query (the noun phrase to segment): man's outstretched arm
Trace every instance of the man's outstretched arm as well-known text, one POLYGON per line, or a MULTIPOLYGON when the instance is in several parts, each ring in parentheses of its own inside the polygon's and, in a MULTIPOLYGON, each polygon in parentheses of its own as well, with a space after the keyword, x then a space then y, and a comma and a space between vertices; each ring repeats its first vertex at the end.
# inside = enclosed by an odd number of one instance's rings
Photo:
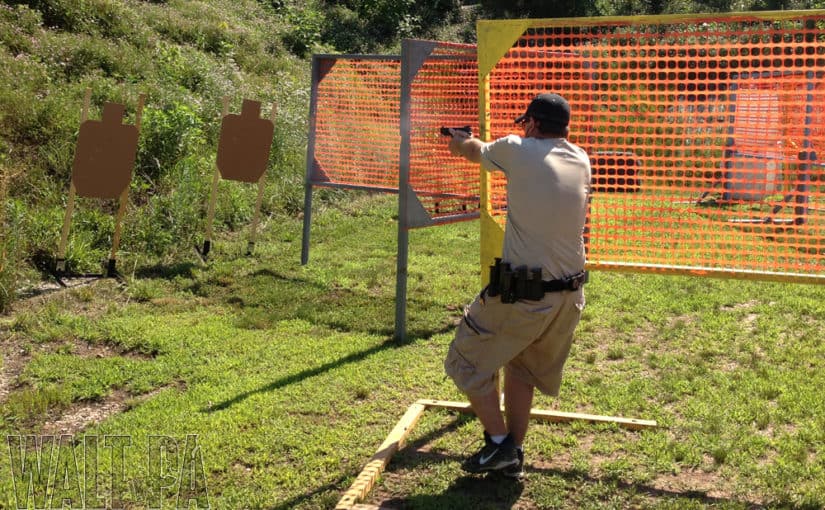
POLYGON ((474 138, 463 130, 455 129, 450 128, 450 132, 452 136, 449 143, 450 152, 454 155, 459 155, 474 163, 481 163, 481 149, 483 144, 479 139, 474 138))

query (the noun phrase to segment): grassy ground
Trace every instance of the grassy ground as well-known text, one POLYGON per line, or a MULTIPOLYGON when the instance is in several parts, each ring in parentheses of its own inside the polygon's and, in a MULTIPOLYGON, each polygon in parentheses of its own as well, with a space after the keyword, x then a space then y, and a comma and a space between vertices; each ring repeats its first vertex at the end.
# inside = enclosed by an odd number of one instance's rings
MULTIPOLYGON (((339 209, 320 210, 314 217, 310 264, 300 267, 301 220, 272 217, 264 222, 254 257, 241 256, 247 244, 243 234, 217 240, 208 265, 194 257, 167 265, 128 267, 126 286, 110 280, 58 291, 42 291, 18 303, 2 320, 3 363, 0 384, 0 432, 8 438, 0 453, 0 508, 14 508, 26 494, 19 475, 22 436, 71 434, 77 442, 99 440, 99 494, 123 501, 126 508, 173 507, 179 497, 217 508, 316 509, 333 507, 411 403, 422 398, 464 400, 442 373, 441 362, 462 308, 478 289, 478 224, 473 222, 411 232, 407 343, 392 341, 395 285, 395 212, 392 197, 356 196, 339 209)), ((366 501, 389 508, 566 508, 822 508, 825 504, 825 412, 822 332, 825 327, 825 289, 815 286, 596 272, 586 290, 588 302, 558 400, 539 396, 534 407, 657 420, 658 429, 634 432, 607 425, 535 423, 526 442, 526 478, 523 483, 463 475, 459 460, 476 448, 481 434, 475 419, 440 410, 428 410, 366 501)), ((69 482, 83 477, 82 465, 96 449, 57 443, 50 466, 69 482), (71 451, 80 469, 72 470, 71 451)), ((33 507, 45 501, 36 476, 33 507)))

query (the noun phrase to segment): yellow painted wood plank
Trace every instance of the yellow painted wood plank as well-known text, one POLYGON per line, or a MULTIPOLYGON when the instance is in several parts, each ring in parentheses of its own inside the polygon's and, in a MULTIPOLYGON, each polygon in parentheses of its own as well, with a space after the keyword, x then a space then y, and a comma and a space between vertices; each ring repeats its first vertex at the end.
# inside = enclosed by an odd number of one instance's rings
POLYGON ((365 498, 374 485, 394 454, 405 445, 406 439, 427 407, 417 402, 409 407, 404 415, 399 421, 376 452, 368 462, 349 489, 339 501, 335 508, 337 510, 352 510, 357 503, 365 498))
MULTIPOLYGON (((555 422, 568 422, 576 420, 586 421, 596 423, 615 423, 621 427, 633 430, 637 430, 657 427, 657 421, 599 415, 531 409, 530 418, 546 421, 555 422)), ((430 407, 436 407, 448 409, 466 413, 473 413, 472 409, 469 403, 465 402, 459 402, 421 399, 417 403, 430 407)))

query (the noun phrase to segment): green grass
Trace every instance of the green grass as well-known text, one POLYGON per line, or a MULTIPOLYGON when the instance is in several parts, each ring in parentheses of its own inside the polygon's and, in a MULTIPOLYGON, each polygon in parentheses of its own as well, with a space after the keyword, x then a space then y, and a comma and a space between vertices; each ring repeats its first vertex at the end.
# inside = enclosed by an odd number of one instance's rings
MULTIPOLYGON (((4 343, 28 352, 9 395, 0 402, 3 435, 40 434, 71 409, 125 398, 124 410, 75 435, 129 435, 133 445, 124 449, 129 508, 145 508, 149 493, 172 506, 176 488, 151 493, 156 474, 147 453, 159 434, 185 452, 187 434, 196 434, 210 501, 214 508, 332 508, 411 403, 421 398, 465 400, 443 375, 442 361, 462 308, 479 288, 477 222, 411 231, 408 310, 409 342, 392 341, 395 285, 395 208, 393 198, 356 195, 341 207, 325 207, 314 215, 310 264, 300 267, 301 220, 277 216, 267 219, 253 257, 243 257, 245 235, 216 239, 212 261, 204 266, 194 257, 169 264, 135 265, 125 287, 108 280, 23 301, 4 324, 4 343)), ((596 272, 586 290, 588 305, 580 325, 559 399, 538 396, 534 407, 657 420, 657 429, 633 432, 607 425, 534 423, 527 440, 527 478, 523 484, 466 476, 459 470, 460 459, 475 448, 481 432, 475 419, 435 409, 427 411, 366 501, 404 508, 755 508, 819 508, 825 505, 825 405, 822 400, 825 314, 825 290, 819 286, 596 272)), ((0 456, 0 507, 14 507, 8 448, 0 456)), ((108 475, 113 470, 107 449, 99 469, 108 475)))

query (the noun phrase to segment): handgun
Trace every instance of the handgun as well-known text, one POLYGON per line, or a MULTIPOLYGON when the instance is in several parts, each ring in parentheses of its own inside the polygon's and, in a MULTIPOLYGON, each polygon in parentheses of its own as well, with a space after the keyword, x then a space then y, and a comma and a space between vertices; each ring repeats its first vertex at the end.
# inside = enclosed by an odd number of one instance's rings
POLYGON ((462 127, 446 127, 442 126, 440 129, 441 134, 445 136, 452 136, 449 130, 451 129, 456 130, 464 131, 470 136, 472 136, 472 131, 471 126, 467 125, 462 127))

